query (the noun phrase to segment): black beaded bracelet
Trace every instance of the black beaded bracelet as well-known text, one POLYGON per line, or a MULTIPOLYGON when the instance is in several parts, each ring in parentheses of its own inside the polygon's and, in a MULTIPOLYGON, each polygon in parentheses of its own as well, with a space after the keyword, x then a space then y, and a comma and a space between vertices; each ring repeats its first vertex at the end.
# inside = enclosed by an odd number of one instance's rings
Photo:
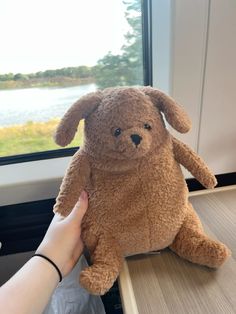
POLYGON ((63 281, 62 280, 62 276, 61 272, 57 266, 52 260, 45 256, 41 254, 37 254, 37 253, 33 255, 33 257, 36 256, 42 257, 43 258, 53 265, 57 272, 58 272, 59 278, 59 282, 63 281))

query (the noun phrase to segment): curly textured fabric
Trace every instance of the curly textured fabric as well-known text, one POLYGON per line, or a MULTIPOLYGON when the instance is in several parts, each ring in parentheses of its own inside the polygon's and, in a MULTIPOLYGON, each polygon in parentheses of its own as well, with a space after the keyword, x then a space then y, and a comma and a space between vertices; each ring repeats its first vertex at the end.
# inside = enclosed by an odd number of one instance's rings
POLYGON ((68 139, 67 133, 71 141, 70 125, 74 130, 81 117, 85 117, 85 139, 83 147, 75 154, 64 178, 53 210, 66 216, 76 202, 82 190, 85 189, 89 195, 89 207, 83 219, 82 232, 83 239, 91 254, 93 264, 81 273, 80 282, 88 291, 94 294, 104 294, 113 284, 121 270, 123 257, 169 247, 179 255, 193 262, 212 267, 218 267, 226 260, 230 253, 227 247, 219 242, 211 240, 203 231, 200 221, 188 201, 188 190, 181 169, 180 164, 187 168, 206 188, 213 188, 216 184, 216 179, 200 157, 187 146, 169 134, 164 122, 163 115, 174 128, 183 133, 190 129, 191 123, 186 113, 173 99, 156 89, 149 87, 135 88, 122 87, 108 89, 84 96, 72 106, 73 110, 69 110, 59 127, 56 137, 60 144, 60 137, 68 139))

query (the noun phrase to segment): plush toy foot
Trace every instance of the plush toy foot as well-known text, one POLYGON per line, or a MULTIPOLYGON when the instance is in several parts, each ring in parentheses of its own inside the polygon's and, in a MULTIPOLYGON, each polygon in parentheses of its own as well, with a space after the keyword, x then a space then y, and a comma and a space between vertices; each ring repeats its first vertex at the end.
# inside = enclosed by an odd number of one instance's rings
POLYGON ((213 268, 217 268, 222 265, 231 254, 230 250, 223 244, 221 242, 210 239, 204 232, 200 221, 191 204, 189 202, 188 211, 185 220, 180 230, 170 248, 181 257, 182 257, 194 263, 204 265, 213 268))
POLYGON ((91 293, 97 295, 102 295, 110 289, 118 276, 123 262, 123 255, 121 252, 119 245, 116 240, 108 235, 100 235, 100 237, 94 237, 89 232, 84 234, 85 243, 89 250, 91 254, 91 258, 93 265, 83 270, 80 275, 80 281, 81 285, 91 293))
POLYGON ((223 264, 230 255, 229 249, 223 244, 219 242, 212 240, 203 234, 197 233, 191 233, 191 235, 189 230, 184 234, 182 229, 181 234, 178 234, 174 242, 170 247, 172 250, 180 256, 194 263, 204 265, 213 268, 217 268, 223 264))
POLYGON ((80 282, 83 287, 92 294, 97 295, 102 295, 106 293, 112 286, 118 275, 118 272, 111 269, 107 269, 107 265, 103 265, 101 264, 99 265, 94 265, 83 270, 80 275, 80 282))

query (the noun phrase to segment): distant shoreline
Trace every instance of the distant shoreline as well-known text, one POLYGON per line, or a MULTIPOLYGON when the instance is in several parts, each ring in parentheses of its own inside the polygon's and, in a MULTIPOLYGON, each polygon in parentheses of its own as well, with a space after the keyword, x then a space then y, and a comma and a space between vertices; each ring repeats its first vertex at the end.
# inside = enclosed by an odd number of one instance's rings
POLYGON ((46 78, 36 78, 32 79, 15 81, 16 80, 0 81, 0 90, 21 89, 27 88, 48 87, 67 87, 80 85, 84 85, 88 84, 95 83, 95 79, 94 77, 82 78, 74 78, 62 76, 56 76, 58 77, 46 78))

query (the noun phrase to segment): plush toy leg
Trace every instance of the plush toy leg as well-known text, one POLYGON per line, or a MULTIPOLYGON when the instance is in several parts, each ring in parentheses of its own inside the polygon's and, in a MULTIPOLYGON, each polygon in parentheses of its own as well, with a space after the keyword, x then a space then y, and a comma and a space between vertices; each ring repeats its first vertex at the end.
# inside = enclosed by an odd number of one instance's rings
POLYGON ((218 241, 213 240, 208 237, 204 232, 200 221, 198 217, 193 209, 191 204, 189 204, 189 210, 186 218, 180 230, 170 248, 176 253, 180 256, 192 262, 214 268, 221 266, 224 262, 230 255, 230 250, 223 244, 218 241))
POLYGON ((80 281, 81 285, 91 293, 97 295, 102 295, 106 292, 111 288, 119 273, 121 269, 123 260, 121 252, 118 243, 114 239, 105 237, 101 237, 98 241, 96 246, 91 254, 93 265, 87 268, 81 272, 80 277, 80 281))

